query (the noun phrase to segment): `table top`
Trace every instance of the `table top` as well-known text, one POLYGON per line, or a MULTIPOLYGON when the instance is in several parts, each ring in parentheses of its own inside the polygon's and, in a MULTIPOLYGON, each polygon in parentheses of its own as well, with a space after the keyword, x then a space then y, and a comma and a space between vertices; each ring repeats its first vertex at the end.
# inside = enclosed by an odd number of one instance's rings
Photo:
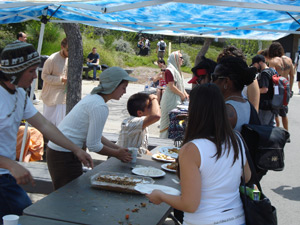
MULTIPOLYGON (((34 204, 24 210, 25 215, 35 216, 74 223, 87 224, 123 224, 140 224, 147 225, 162 224, 166 217, 168 216, 172 209, 170 206, 164 203, 157 205, 150 203, 144 195, 115 192, 91 188, 90 181, 90 176, 102 171, 119 172, 131 174, 131 168, 130 164, 123 163, 115 158, 111 158, 96 167, 92 170, 88 172, 34 204), (127 221, 124 215, 129 214, 129 218, 127 221), (141 203, 146 203, 146 207, 141 207, 141 203), (131 211, 138 208, 138 212, 131 211)), ((166 172, 166 176, 159 178, 154 178, 155 184, 166 185, 180 190, 180 185, 174 183, 171 179, 177 176, 173 173, 166 172)), ((152 166, 160 169, 163 162, 156 161, 146 154, 137 158, 137 165, 152 166)), ((154 151, 158 151, 158 146, 154 151)))
POLYGON ((23 215, 24 216, 20 216, 18 224, 21 225, 31 225, 35 224, 46 225, 74 225, 74 223, 65 222, 61 221, 54 220, 38 217, 33 216, 29 216, 23 215))

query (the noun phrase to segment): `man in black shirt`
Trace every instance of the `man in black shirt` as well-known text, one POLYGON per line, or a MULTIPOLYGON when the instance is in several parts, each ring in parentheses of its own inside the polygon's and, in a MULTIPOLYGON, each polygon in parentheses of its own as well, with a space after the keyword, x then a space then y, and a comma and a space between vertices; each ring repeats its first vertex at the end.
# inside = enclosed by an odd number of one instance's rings
POLYGON ((93 69, 93 80, 96 80, 96 73, 97 69, 100 70, 101 68, 99 64, 100 58, 99 53, 98 55, 96 47, 93 47, 92 52, 88 55, 87 60, 87 66, 93 69))
POLYGON ((258 77, 258 82, 260 90, 259 114, 258 114, 262 125, 268 125, 275 126, 275 119, 271 103, 274 93, 272 77, 275 73, 275 70, 272 68, 270 68, 266 65, 264 56, 262 55, 256 55, 256 56, 252 58, 252 63, 251 65, 257 68, 258 72, 260 73, 258 77))

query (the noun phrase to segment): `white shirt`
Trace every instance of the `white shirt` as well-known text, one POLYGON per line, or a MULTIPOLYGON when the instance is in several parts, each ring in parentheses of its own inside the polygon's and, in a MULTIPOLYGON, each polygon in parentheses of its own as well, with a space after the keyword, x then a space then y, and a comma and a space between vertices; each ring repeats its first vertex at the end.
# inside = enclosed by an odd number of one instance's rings
MULTIPOLYGON (((23 88, 17 88, 16 94, 10 94, 7 90, 0 86, 0 109, 1 107, 0 116, 0 155, 8 158, 12 160, 16 160, 16 151, 17 133, 22 119, 28 119, 34 116, 37 112, 36 108, 33 105, 23 88), (27 102, 24 110, 25 98, 27 98, 27 102), (16 108, 14 112, 13 111, 15 104, 16 108), (11 117, 7 117, 10 113, 11 117)), ((6 174, 10 172, 5 169, 0 168, 0 174, 6 174)))
POLYGON ((162 40, 157 43, 158 49, 158 51, 165 51, 167 46, 167 44, 162 40), (160 43, 163 43, 165 45, 165 49, 163 50, 160 49, 160 43))
POLYGON ((148 147, 148 128, 147 126, 144 130, 143 128, 143 124, 146 117, 145 116, 141 117, 137 117, 131 116, 130 117, 124 120, 121 125, 121 129, 117 143, 117 145, 121 146, 125 148, 130 147, 135 147, 139 148, 139 153, 142 154, 146 154, 146 151, 148 147))
MULTIPOLYGON (((230 225, 239 225, 244 223, 244 215, 243 206, 240 198, 239 187, 241 180, 242 171, 241 154, 232 166, 234 153, 233 149, 230 149, 229 156, 227 150, 216 162, 216 157, 213 157, 217 150, 214 143, 206 139, 196 139, 192 141, 198 148, 201 158, 201 164, 199 170, 201 174, 201 197, 200 204, 195 213, 184 213, 184 221, 188 224, 218 224, 222 225, 228 223, 220 223, 220 221, 228 221, 230 225), (228 209, 230 211, 223 212, 228 209), (232 220, 231 218, 236 218, 232 220)), ((246 159, 244 147, 243 149, 244 160, 246 159)))
MULTIPOLYGON (((70 111, 59 125, 58 128, 64 135, 79 147, 82 148, 85 142, 89 151, 98 152, 103 149, 103 145, 101 142, 102 134, 109 112, 108 107, 104 100, 101 96, 97 94, 88 95, 75 105, 73 109, 70 111)), ((50 141, 48 144, 49 148, 58 151, 65 152, 69 152, 71 151, 57 145, 50 141)))

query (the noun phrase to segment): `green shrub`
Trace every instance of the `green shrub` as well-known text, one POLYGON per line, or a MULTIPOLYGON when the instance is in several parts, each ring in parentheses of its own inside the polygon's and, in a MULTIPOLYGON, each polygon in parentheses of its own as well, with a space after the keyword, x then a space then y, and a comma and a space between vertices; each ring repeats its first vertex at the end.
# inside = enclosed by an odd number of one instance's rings
POLYGON ((112 44, 114 46, 116 51, 125 52, 131 54, 135 54, 135 52, 133 48, 132 48, 130 43, 129 42, 122 39, 117 39, 119 40, 115 40, 112 44))
POLYGON ((3 48, 8 44, 14 41, 15 39, 16 41, 16 37, 10 32, 2 30, 0 30, 0 52, 2 52, 3 48))

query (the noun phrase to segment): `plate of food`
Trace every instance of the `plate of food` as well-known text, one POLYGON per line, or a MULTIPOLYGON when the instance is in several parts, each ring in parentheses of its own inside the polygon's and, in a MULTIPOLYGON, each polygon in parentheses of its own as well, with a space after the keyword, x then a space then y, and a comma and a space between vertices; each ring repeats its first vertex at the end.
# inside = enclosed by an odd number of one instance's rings
POLYGON ((159 154, 154 154, 153 153, 152 158, 159 161, 168 162, 175 162, 175 158, 173 158, 162 153, 157 153, 159 154))
POLYGON ((178 164, 177 162, 174 162, 170 163, 166 163, 162 165, 161 164, 161 168, 167 171, 175 173, 177 170, 178 164))
POLYGON ((130 174, 124 173, 111 172, 107 171, 103 171, 98 173, 91 176, 90 179, 91 186, 94 188, 103 189, 113 191, 125 192, 130 193, 139 193, 133 188, 138 184, 153 184, 154 180, 150 177, 138 176, 130 174))
POLYGON ((176 159, 177 157, 178 159, 178 155, 180 148, 174 147, 161 147, 160 149, 159 147, 159 152, 171 157, 176 159))
POLYGON ((161 177, 165 175, 166 173, 163 171, 159 169, 152 167, 137 167, 133 169, 132 172, 133 173, 137 175, 151 177, 155 178, 156 177, 161 177))
POLYGON ((174 188, 167 186, 163 185, 151 184, 139 184, 135 186, 135 190, 141 193, 142 194, 151 194, 153 190, 159 190, 167 194, 174 195, 180 195, 180 191, 174 188))

